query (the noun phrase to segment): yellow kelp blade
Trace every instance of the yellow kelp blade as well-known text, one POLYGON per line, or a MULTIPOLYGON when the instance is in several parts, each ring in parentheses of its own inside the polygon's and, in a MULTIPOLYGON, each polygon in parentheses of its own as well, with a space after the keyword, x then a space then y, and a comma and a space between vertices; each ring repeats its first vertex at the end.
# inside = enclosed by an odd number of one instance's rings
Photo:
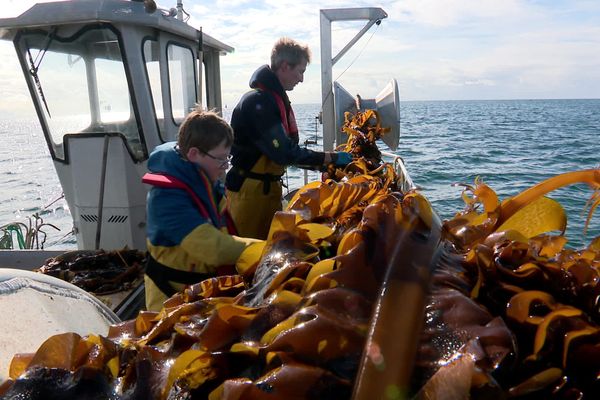
POLYGON ((593 239, 588 247, 589 250, 597 252, 600 252, 600 237, 595 237, 597 238, 593 239))
POLYGON ((315 243, 319 241, 327 238, 331 236, 334 232, 332 228, 323 224, 313 223, 305 223, 298 225, 298 228, 306 232, 307 237, 311 243, 315 243))
POLYGON ((360 179, 350 179, 346 182, 339 183, 331 180, 309 184, 300 189, 293 198, 288 205, 287 210, 301 215, 301 218, 308 221, 318 216, 336 218, 347 210, 355 206, 359 203, 367 203, 377 194, 380 189, 378 186, 379 180, 370 176, 360 176, 360 179))
POLYGON ((567 216, 562 206, 555 200, 545 197, 540 197, 522 208, 515 213, 497 228, 496 231, 514 230, 517 231, 527 238, 531 238, 540 234, 552 231, 560 231, 564 233, 567 223, 567 216))
POLYGON ((163 398, 166 398, 169 391, 175 382, 182 378, 190 388, 196 388, 202 384, 207 380, 215 377, 216 373, 212 367, 211 369, 212 359, 209 353, 201 350, 191 349, 184 352, 177 357, 170 368, 166 384, 163 389, 163 398))
POLYGON ((113 379, 117 378, 119 370, 120 363, 119 356, 117 355, 109 360, 107 363, 108 368, 111 373, 113 379))
MULTIPOLYGON (((309 191, 311 189, 316 189, 321 185, 321 181, 313 181, 303 186, 303 187, 296 191, 292 198, 288 203, 288 205, 291 205, 295 203, 299 200, 301 196, 306 196, 305 192, 309 191)), ((314 201, 318 201, 318 196, 313 200, 314 201)), ((313 192, 314 194, 318 194, 318 192, 313 192)), ((304 201, 308 202, 311 200, 306 200, 304 201)))
POLYGON ((528 290, 514 295, 507 304, 506 313, 507 318, 521 324, 539 325, 543 322, 544 317, 534 313, 535 306, 539 307, 543 307, 549 310, 553 310, 557 308, 558 304, 552 295, 546 292, 535 290, 528 290))
POLYGON ((243 276, 249 276, 253 274, 259 262, 267 242, 265 241, 261 241, 250 244, 252 245, 246 247, 238 259, 235 266, 238 273, 243 276))
POLYGON ((543 388, 545 388, 557 381, 563 376, 563 371, 559 368, 549 368, 534 375, 526 380, 515 386, 510 388, 508 393, 511 398, 514 397, 522 396, 533 393, 543 388))
POLYGON ((568 306, 563 306, 547 314, 537 328, 534 340, 533 355, 536 356, 540 352, 549 336, 548 334, 550 325, 559 319, 564 318, 578 317, 582 315, 583 311, 574 307, 568 306))
MULTIPOLYGON (((31 360, 27 367, 43 366, 50 368, 56 368, 73 371, 79 366, 91 345, 84 340, 81 336, 73 332, 54 335, 47 339, 39 348, 31 360)), ((12 375, 11 378, 17 378, 12 375)), ((13 370, 17 371, 17 367, 13 370)))
POLYGON ((9 378, 16 379, 22 374, 26 371, 27 367, 35 355, 35 353, 19 353, 14 355, 11 361, 9 368, 9 378))
POLYGON ((267 241, 272 241, 275 233, 283 231, 293 234, 296 232, 296 226, 302 219, 300 215, 288 212, 276 212, 271 222, 267 241))
POLYGON ((467 184, 457 183, 452 186, 464 186, 461 196, 467 208, 467 212, 475 209, 478 204, 482 204, 484 208, 483 213, 489 213, 495 211, 499 204, 499 200, 497 195, 494 190, 484 183, 482 179, 479 176, 475 178, 474 186, 467 184))
POLYGON ((597 188, 590 198, 586 203, 585 208, 589 208, 589 209, 584 228, 584 234, 586 234, 592 217, 595 210, 600 204, 600 188, 597 188))
POLYGON ((586 336, 590 337, 598 334, 599 330, 597 327, 588 326, 582 329, 570 331, 565 334, 563 343, 563 347, 562 364, 563 368, 566 368, 568 355, 571 343, 578 339, 586 336))
POLYGON ((260 343, 263 345, 271 343, 280 333, 290 329, 296 325, 297 321, 297 315, 293 315, 273 327, 264 334, 260 340, 260 343))
POLYGON ((364 240, 363 236, 359 230, 353 229, 345 234, 340 241, 337 252, 338 256, 346 253, 355 247, 364 240))
POLYGON ((335 269, 335 259, 328 259, 322 260, 314 264, 307 276, 305 282, 305 286, 306 288, 310 287, 313 280, 320 275, 331 272, 335 269))
MULTIPOLYGON (((289 290, 279 290, 269 297, 269 305, 280 305, 292 307, 296 307, 302 300, 302 296, 297 293, 293 292, 289 290)), ((298 280, 300 278, 291 278, 298 280)), ((304 283, 303 279, 301 283, 304 283)))
POLYGON ((498 206, 499 202, 498 197, 494 190, 492 189, 481 180, 477 177, 475 181, 476 185, 473 194, 474 198, 484 206, 484 211, 487 213, 494 212, 498 206))
POLYGON ((260 349, 256 342, 239 342, 233 344, 230 349, 230 352, 235 353, 243 353, 252 356, 258 356, 259 354, 260 349))
POLYGON ((567 242, 567 240, 564 236, 548 235, 540 235, 540 236, 532 238, 529 241, 530 246, 533 246, 539 249, 539 256, 548 258, 552 258, 558 255, 563 249, 567 242))
MULTIPOLYGON (((508 219, 520 209, 526 205, 532 202, 536 199, 556 189, 573 184, 580 183, 586 183, 596 190, 600 189, 600 169, 592 169, 565 173, 552 177, 526 190, 502 203, 500 210, 500 217, 498 223, 501 224, 508 219)), ((598 199, 594 198, 587 221, 586 226, 591 218, 591 214, 598 204, 598 199)))
MULTIPOLYGON (((427 198, 420 193, 416 192, 412 192, 407 194, 404 199, 404 202, 409 202, 424 223, 430 230, 434 223, 434 218, 437 222, 438 218, 437 215, 433 213, 433 208, 427 198)), ((402 216, 401 212, 398 216, 402 216)), ((397 219, 398 223, 400 221, 397 219)))

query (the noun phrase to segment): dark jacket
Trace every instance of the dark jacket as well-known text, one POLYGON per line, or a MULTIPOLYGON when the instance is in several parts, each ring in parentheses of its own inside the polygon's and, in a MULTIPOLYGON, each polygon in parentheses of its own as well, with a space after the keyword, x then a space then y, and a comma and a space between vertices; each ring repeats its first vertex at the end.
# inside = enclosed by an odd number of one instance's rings
POLYGON ((245 178, 239 171, 251 171, 254 166, 262 155, 283 167, 290 165, 311 169, 321 169, 324 162, 324 153, 310 150, 299 146, 297 133, 291 132, 286 132, 275 96, 280 96, 288 114, 291 107, 289 99, 275 74, 268 66, 264 65, 255 72, 250 81, 250 86, 253 90, 245 94, 233 110, 231 122, 235 137, 232 149, 232 168, 227 174, 226 185, 229 190, 238 192, 245 178))

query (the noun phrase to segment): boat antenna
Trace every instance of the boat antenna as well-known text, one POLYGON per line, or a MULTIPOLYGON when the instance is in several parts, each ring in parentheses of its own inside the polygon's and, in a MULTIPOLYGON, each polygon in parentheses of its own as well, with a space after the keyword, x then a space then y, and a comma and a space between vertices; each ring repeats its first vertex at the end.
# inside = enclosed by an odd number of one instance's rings
POLYGON ((182 0, 178 0, 177 3, 177 19, 182 20, 183 20, 183 5, 182 0))
POLYGON ((186 12, 183 8, 182 1, 178 0, 177 5, 178 6, 167 9, 159 8, 154 0, 131 0, 137 2, 144 2, 144 8, 147 13, 151 14, 158 10, 166 17, 174 17, 185 22, 190 18, 190 14, 186 12), (185 14, 185 19, 183 18, 183 14, 185 14))
POLYGON ((182 0, 178 0, 177 3, 176 13, 177 19, 182 20, 180 21, 186 22, 190 19, 190 15, 183 7, 183 2, 182 0), (184 19, 184 15, 185 13, 185 17, 184 19))

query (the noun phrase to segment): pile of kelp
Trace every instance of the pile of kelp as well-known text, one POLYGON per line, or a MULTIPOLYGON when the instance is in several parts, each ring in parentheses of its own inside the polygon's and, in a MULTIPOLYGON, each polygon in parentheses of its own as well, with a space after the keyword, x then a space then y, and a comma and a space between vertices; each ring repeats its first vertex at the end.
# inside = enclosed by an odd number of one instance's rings
MULTIPOLYGON (((160 312, 141 312, 137 318, 112 327, 106 337, 93 335, 82 337, 72 332, 51 337, 33 354, 18 354, 12 360, 9 380, 0 387, 3 398, 158 399, 240 399, 253 398, 276 399, 346 399, 350 397, 370 328, 371 315, 390 270, 418 270, 411 263, 412 258, 402 256, 407 248, 429 246, 425 254, 432 254, 439 241, 440 224, 425 198, 416 193, 398 193, 392 165, 384 164, 368 174, 362 173, 366 160, 358 159, 345 170, 345 179, 320 182, 303 187, 290 202, 287 212, 277 214, 272 224, 269 239, 246 249, 237 265, 239 275, 218 277, 201 282, 168 299, 160 312)), ((355 135, 368 135, 377 124, 377 115, 372 113, 352 127, 355 135)), ((409 274, 417 279, 406 284, 421 298, 415 305, 423 304, 426 292, 425 274, 409 274)), ((406 331, 417 332, 419 327, 405 323, 406 331)), ((376 135, 371 134, 371 147, 376 149, 376 135)), ((416 347, 416 337, 413 333, 411 348, 416 347)), ((415 306, 407 302, 405 306, 411 309, 415 306)))
MULTIPOLYGON (((599 284, 600 238, 578 251, 566 249, 564 236, 550 232, 564 232, 566 217, 559 204, 543 196, 558 187, 582 181, 600 189, 600 170, 562 174, 503 202, 480 180, 463 192, 468 208, 443 225, 425 198, 415 191, 403 193, 392 165, 383 163, 375 142, 384 133, 373 110, 346 118, 347 148, 356 159, 343 170, 330 168, 327 181, 310 183, 295 194, 286 211, 275 215, 268 240, 249 247, 237 262, 238 275, 210 279, 191 286, 167 300, 161 312, 141 312, 137 318, 111 327, 107 337, 67 333, 50 337, 35 354, 17 354, 12 361, 9 380, 0 387, 0 395, 7 399, 350 399, 457 399, 524 398, 585 399, 600 393, 597 378, 600 373, 599 284)), ((595 191, 588 220, 600 199, 595 191)))
POLYGON ((434 274, 412 387, 422 387, 419 398, 436 399, 494 398, 543 399, 595 399, 600 391, 600 238, 593 239, 586 248, 575 250, 564 247, 567 241, 563 234, 568 220, 560 204, 544 195, 556 189, 573 183, 587 183, 595 190, 588 203, 589 209, 586 227, 600 201, 600 170, 588 170, 557 175, 501 203, 494 191, 477 179, 474 186, 466 186, 463 197, 468 207, 443 225, 443 236, 461 261, 441 260, 434 274))
POLYGON ((105 295, 117 292, 130 290, 142 281, 146 254, 136 250, 124 249, 107 252, 103 250, 93 251, 79 250, 65 253, 49 259, 35 271, 67 281, 95 295, 105 295))

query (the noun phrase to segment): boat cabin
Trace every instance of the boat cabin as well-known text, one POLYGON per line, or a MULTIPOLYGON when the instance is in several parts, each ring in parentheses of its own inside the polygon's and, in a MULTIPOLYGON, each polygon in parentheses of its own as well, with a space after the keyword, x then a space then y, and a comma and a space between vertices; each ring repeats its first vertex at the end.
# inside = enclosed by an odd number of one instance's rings
MULTIPOLYGON (((17 18, 0 19, 0 39, 13 42, 39 120, 72 217, 79 250, 120 250, 126 247, 142 251, 146 248, 145 233, 147 187, 142 182, 149 153, 156 145, 176 139, 179 126, 187 114, 198 102, 206 109, 221 110, 220 57, 234 49, 180 20, 178 10, 159 10, 153 0, 79 0, 36 4, 17 18)), ((45 275, 9 268, 0 277, 0 292, 9 294, 15 306, 8 307, 59 332, 66 330, 104 333, 109 325, 122 320, 135 318, 144 301, 144 285, 136 283, 108 308, 105 303, 74 286, 45 275), (32 317, 30 312, 49 302, 62 311, 32 317), (87 315, 82 326, 65 325, 82 313, 87 315), (72 311, 69 304, 74 300, 89 307, 84 311, 72 311), (37 290, 42 294, 21 299, 22 290, 37 290), (98 316, 98 325, 90 326, 90 315, 98 316)), ((399 100, 397 84, 394 79, 375 99, 356 99, 332 79, 331 68, 369 28, 388 15, 380 8, 321 10, 321 47, 323 126, 323 148, 328 151, 346 141, 340 131, 345 111, 376 109, 392 132, 385 140, 391 150, 397 149, 399 132, 399 100), (331 47, 331 22, 365 19, 367 25, 334 57, 331 47)), ((29 329, 19 318, 8 319, 6 335, 14 344, 6 354, 0 354, 0 381, 15 348, 20 352, 34 351, 46 338, 49 332, 29 329)), ((40 265, 39 260, 58 255, 44 251, 33 255, 26 252, 10 252, 0 265, 25 269, 40 265)), ((401 159, 392 153, 387 155, 392 158, 404 191, 414 187, 401 159)), ((357 393, 367 393, 371 398, 372 388, 362 385, 357 393)), ((67 252, 62 259, 70 259, 67 252)))
POLYGON ((175 140, 180 123, 197 102, 210 109, 221 110, 220 57, 234 49, 179 19, 174 11, 157 9, 154 1, 92 0, 79 0, 76 7, 69 1, 37 4, 16 18, 0 19, 0 38, 13 41, 55 167, 73 218, 78 249, 120 249, 124 247, 145 249, 145 206, 147 189, 140 179, 146 170, 145 162, 152 149, 163 142, 175 140))
MULTIPOLYGON (((147 188, 141 181, 149 154, 156 145, 176 139, 180 123, 197 102, 206 109, 221 110, 220 57, 233 51, 231 47, 187 24, 182 17, 182 9, 158 9, 154 0, 78 0, 43 3, 36 4, 17 18, 0 19, 0 39, 13 41, 67 204, 71 212, 78 248, 88 250, 145 249, 145 209, 147 188)), ((332 82, 332 67, 370 28, 388 16, 381 8, 324 9, 320 11, 323 149, 330 150, 346 141, 341 131, 345 112, 370 108, 378 110, 383 124, 393 129, 384 140, 391 150, 397 149, 399 133, 399 96, 395 79, 374 99, 355 98, 336 82, 332 82), (337 54, 332 55, 332 22, 363 20, 366 26, 337 54)), ((413 186, 400 158, 393 154, 387 154, 394 162, 407 188, 413 186)))

